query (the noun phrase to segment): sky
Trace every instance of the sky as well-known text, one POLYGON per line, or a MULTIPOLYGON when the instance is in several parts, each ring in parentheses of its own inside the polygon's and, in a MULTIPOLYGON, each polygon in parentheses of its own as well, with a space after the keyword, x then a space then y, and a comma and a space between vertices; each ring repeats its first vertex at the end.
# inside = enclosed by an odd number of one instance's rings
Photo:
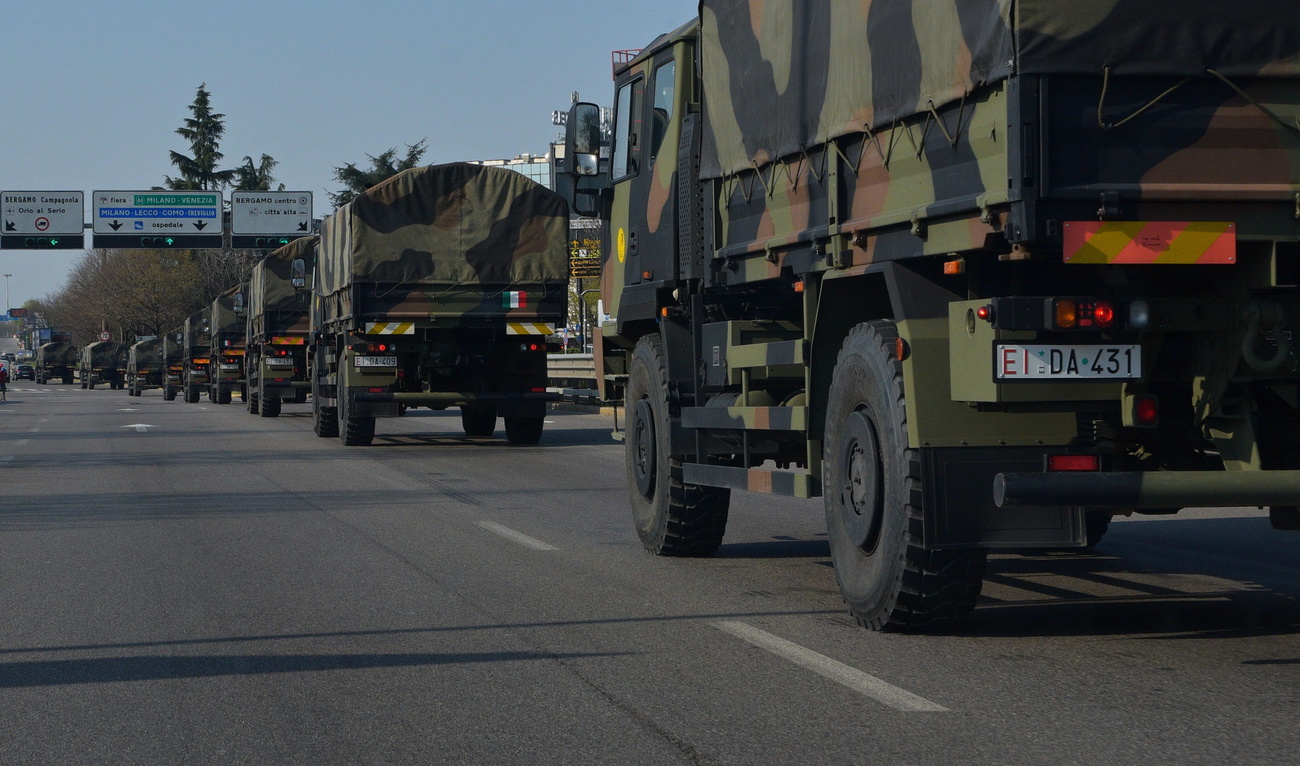
MULTIPOLYGON (((201 83, 207 85, 214 111, 226 115, 221 147, 226 168, 266 153, 280 162, 273 173, 288 191, 312 191, 317 218, 331 211, 327 192, 339 190, 332 169, 349 162, 367 167, 367 156, 427 140, 426 163, 508 158, 524 153, 543 154, 560 129, 551 125, 551 111, 568 109, 573 91, 603 106, 612 103, 611 50, 638 49, 696 16, 696 0, 391 0, 291 2, 276 0, 58 1, 0 0, 0 191, 84 191, 89 209, 93 190, 146 190, 177 174, 168 152, 190 153, 188 143, 176 134, 201 83)), ((58 291, 83 252, 0 250, 0 273, 7 274, 10 306, 58 291)))

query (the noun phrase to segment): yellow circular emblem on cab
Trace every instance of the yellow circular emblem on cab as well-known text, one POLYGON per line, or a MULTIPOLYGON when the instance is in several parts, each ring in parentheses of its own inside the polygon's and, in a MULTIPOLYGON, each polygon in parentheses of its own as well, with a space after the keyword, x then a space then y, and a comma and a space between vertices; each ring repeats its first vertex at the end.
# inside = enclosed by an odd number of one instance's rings
POLYGON ((626 240, 626 231, 620 227, 617 233, 616 250, 618 261, 621 263, 625 262, 627 241, 626 240))

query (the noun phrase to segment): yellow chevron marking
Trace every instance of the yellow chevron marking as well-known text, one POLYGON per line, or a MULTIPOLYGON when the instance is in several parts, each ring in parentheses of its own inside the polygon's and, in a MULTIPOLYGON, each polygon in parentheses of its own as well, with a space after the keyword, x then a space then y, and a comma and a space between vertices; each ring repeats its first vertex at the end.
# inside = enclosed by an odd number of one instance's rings
POLYGON ((366 328, 366 334, 380 335, 415 335, 415 330, 414 323, 367 323, 366 328))
POLYGON ((519 322, 509 322, 507 325, 507 335, 550 335, 555 333, 555 329, 553 324, 543 323, 519 322))

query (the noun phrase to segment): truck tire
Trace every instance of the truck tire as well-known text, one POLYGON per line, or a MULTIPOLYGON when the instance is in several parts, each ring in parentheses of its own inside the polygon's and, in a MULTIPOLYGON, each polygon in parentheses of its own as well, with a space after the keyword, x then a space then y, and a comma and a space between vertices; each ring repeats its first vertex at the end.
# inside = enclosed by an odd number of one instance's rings
POLYGON ((638 341, 629 364, 629 378, 626 390, 628 429, 625 441, 625 459, 634 524, 644 548, 652 554, 670 556, 708 556, 716 552, 722 541, 728 516, 730 489, 686 484, 682 480, 682 459, 670 454, 668 396, 666 366, 661 337, 647 336, 638 341))
MULTIPOLYGON (((281 412, 281 408, 282 400, 277 397, 270 397, 261 400, 261 409, 260 416, 268 418, 278 417, 281 412)), ((257 395, 253 393, 252 397, 256 400, 257 395)))
POLYGON ((73 382, 73 376, 70 374, 68 374, 64 376, 63 375, 62 380, 63 384, 67 385, 71 385, 73 382))
POLYGON ((346 393, 341 391, 339 396, 338 417, 338 434, 340 439, 345 446, 367 446, 372 443, 375 431, 375 417, 354 416, 350 414, 347 399, 346 393))
POLYGON ((535 445, 539 443, 544 429, 544 415, 534 417, 504 417, 504 424, 508 443, 512 445, 535 445))
POLYGON ((185 392, 184 399, 185 403, 197 403, 199 400, 199 391, 194 389, 187 388, 185 392))
POLYGON ((229 389, 218 389, 216 396, 216 403, 224 405, 232 403, 233 395, 233 390, 229 389))
POLYGON ((909 445, 902 365, 896 357, 897 332, 892 323, 861 323, 850 332, 839 353, 828 396, 823 461, 826 522, 832 558, 841 593, 853 616, 862 626, 881 631, 911 631, 942 628, 972 612, 981 588, 986 558, 985 550, 926 551, 923 545, 924 512, 919 451, 909 445))
POLYGON ((297 389, 294 396, 293 403, 300 404, 306 403, 308 398, 308 391, 305 389, 297 389))
POLYGON ((247 412, 253 415, 258 415, 260 399, 258 393, 252 392, 247 396, 245 401, 247 412))
POLYGON ((165 401, 174 401, 177 395, 177 391, 169 386, 165 386, 163 395, 165 401))
POLYGON ((319 379, 313 378, 313 395, 312 399, 313 427, 314 433, 320 438, 330 438, 338 436, 338 425, 336 408, 322 406, 318 391, 319 379))
POLYGON ((497 414, 495 404, 477 405, 478 406, 464 405, 460 406, 462 427, 466 436, 471 437, 491 437, 496 430, 497 414))

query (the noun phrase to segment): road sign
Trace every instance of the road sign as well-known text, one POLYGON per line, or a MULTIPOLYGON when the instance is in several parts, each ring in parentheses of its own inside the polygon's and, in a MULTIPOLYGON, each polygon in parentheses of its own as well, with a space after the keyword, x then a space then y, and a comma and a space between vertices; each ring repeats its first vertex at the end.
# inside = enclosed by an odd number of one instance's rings
POLYGON ((28 308, 23 307, 8 308, 8 315, 9 319, 24 318, 28 316, 28 308))
POLYGON ((100 341, 107 341, 111 340, 111 333, 107 331, 101 331, 98 336, 100 341))
POLYGON ((220 248, 222 244, 222 194, 215 191, 94 191, 92 195, 94 246, 109 248, 220 248))
POLYGON ((231 218, 232 248, 274 249, 287 243, 293 239, 311 234, 312 211, 312 192, 256 192, 236 191, 231 193, 231 218))
POLYGON ((84 191, 6 191, 0 193, 0 248, 80 249, 84 247, 83 223, 84 217, 84 191))

